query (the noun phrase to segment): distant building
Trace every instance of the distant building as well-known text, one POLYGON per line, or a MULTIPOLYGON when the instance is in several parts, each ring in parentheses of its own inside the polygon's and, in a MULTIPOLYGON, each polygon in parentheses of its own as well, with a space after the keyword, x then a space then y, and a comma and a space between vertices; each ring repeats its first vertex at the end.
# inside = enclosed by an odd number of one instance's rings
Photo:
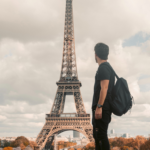
POLYGON ((115 130, 113 129, 109 132, 111 132, 111 134, 115 134, 115 130))
POLYGON ((58 135, 57 137, 56 135, 56 140, 59 141, 63 141, 68 142, 69 141, 68 138, 58 135))
POLYGON ((16 139, 18 137, 0 137, 0 138, 3 142, 3 140, 9 141, 12 141, 16 139))
POLYGON ((77 131, 73 131, 73 138, 80 138, 80 133, 77 131))
POLYGON ((78 134, 73 136, 71 135, 68 136, 70 137, 67 137, 70 142, 74 142, 78 144, 77 145, 83 144, 84 146, 84 143, 88 143, 88 141, 86 137, 82 136, 79 136, 78 134), (77 136, 77 137, 76 138, 76 136, 77 136))
POLYGON ((110 131, 110 134, 108 134, 108 138, 122 137, 126 138, 130 138, 131 137, 129 133, 120 134, 119 132, 119 134, 114 132, 116 131, 113 129, 110 131))
POLYGON ((130 136, 130 134, 128 133, 124 133, 122 136, 122 137, 127 138, 131 137, 130 136))
POLYGON ((69 142, 71 142, 73 137, 70 135, 69 134, 69 139, 68 137, 69 142))
POLYGON ((122 137, 123 134, 119 134, 116 133, 112 134, 108 134, 108 138, 113 138, 118 137, 122 137))
POLYGON ((119 134, 115 133, 115 130, 113 128, 110 132, 110 134, 108 134, 108 138, 110 138, 121 137, 122 135, 123 134, 119 134))

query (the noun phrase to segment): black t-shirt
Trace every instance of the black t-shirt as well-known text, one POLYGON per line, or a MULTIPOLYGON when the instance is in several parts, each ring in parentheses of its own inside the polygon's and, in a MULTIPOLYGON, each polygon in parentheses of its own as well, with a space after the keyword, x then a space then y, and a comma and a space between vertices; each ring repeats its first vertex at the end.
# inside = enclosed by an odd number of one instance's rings
POLYGON ((91 106, 92 110, 95 110, 97 106, 98 100, 99 102, 99 97, 101 88, 100 83, 101 80, 109 80, 109 84, 107 94, 105 100, 103 104, 103 110, 110 110, 110 106, 109 101, 112 100, 112 90, 114 86, 115 82, 115 75, 111 68, 108 66, 111 65, 107 62, 102 62, 104 63, 100 64, 96 73, 95 77, 94 92, 93 97, 92 108, 91 106))

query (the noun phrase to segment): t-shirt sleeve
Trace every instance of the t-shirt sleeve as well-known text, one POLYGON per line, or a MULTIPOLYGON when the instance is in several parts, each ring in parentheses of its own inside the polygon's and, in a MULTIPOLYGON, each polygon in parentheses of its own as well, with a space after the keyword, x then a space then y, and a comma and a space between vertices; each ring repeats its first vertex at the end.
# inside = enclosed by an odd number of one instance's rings
POLYGON ((102 66, 100 67, 99 68, 97 72, 97 80, 110 80, 110 75, 111 77, 110 70, 107 66, 102 66))

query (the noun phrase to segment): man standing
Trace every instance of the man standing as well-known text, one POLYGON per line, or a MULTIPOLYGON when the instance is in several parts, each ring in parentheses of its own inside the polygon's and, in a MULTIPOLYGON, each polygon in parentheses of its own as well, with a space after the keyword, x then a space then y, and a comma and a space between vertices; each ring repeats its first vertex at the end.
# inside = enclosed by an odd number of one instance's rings
POLYGON ((115 77, 114 73, 109 66, 110 65, 107 61, 109 52, 109 48, 106 44, 102 43, 97 43, 94 49, 95 51, 95 59, 99 66, 95 76, 94 92, 93 96, 92 109, 92 116, 93 132, 93 136, 95 140, 95 150, 110 150, 109 140, 108 139, 107 132, 108 126, 111 121, 111 113, 112 115, 111 108, 109 102, 110 101, 112 100, 112 90, 114 86, 115 81, 115 77))

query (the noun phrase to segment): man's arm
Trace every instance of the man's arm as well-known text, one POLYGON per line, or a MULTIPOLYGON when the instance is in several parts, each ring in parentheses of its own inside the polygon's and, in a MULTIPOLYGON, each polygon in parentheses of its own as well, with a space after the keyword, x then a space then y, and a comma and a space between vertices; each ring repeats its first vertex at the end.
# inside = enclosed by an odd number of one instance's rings
POLYGON ((98 104, 99 104, 103 105, 106 97, 109 84, 109 80, 103 80, 101 81, 100 82, 101 89, 100 92, 99 99, 98 104))
MULTIPOLYGON (((99 98, 98 104, 99 104, 103 105, 106 97, 109 84, 109 80, 101 80, 100 83, 101 88, 99 98)), ((101 119, 102 117, 102 107, 100 108, 96 107, 95 115, 95 119, 101 119)))

